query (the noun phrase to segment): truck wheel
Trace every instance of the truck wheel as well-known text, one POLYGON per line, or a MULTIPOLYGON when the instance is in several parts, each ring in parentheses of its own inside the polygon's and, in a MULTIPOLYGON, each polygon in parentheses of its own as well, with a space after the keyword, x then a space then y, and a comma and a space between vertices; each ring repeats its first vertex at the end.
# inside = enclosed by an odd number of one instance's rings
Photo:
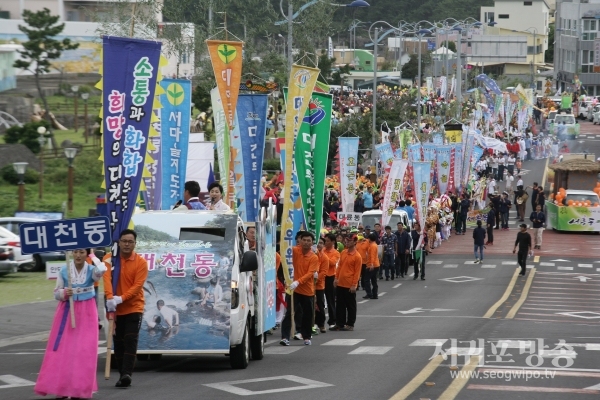
POLYGON ((249 328, 247 323, 244 331, 243 338, 241 343, 235 347, 230 347, 230 364, 233 369, 244 369, 248 367, 250 357, 249 334, 249 328))
POLYGON ((264 355, 264 339, 263 341, 264 333, 257 336, 254 335, 254 328, 252 331, 253 335, 250 338, 251 355, 253 360, 259 360, 263 359, 264 355))
POLYGON ((149 359, 150 354, 137 354, 136 357, 138 361, 148 361, 149 359))

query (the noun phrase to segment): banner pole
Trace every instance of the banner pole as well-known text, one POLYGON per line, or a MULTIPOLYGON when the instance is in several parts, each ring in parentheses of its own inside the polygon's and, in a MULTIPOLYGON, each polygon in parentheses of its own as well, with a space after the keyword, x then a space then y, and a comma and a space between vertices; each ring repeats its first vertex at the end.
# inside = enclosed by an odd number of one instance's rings
MULTIPOLYGON (((76 324, 74 310, 74 303, 73 296, 72 293, 69 297, 70 316, 71 324, 72 328, 75 329, 76 328, 76 324)), ((70 253, 68 250, 66 253, 66 260, 68 276, 68 289, 72 289, 72 280, 70 253)))

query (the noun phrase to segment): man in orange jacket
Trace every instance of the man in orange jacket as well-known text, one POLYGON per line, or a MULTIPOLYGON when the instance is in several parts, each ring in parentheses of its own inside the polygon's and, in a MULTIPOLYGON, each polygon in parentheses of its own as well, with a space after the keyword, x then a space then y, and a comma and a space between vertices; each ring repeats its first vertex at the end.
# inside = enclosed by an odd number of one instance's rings
POLYGON ((104 273, 104 286, 107 310, 110 314, 116 312, 116 328, 113 337, 115 358, 120 374, 116 387, 127 387, 131 385, 133 369, 135 364, 139 334, 145 303, 143 289, 148 273, 147 261, 134 251, 137 238, 136 232, 130 229, 126 229, 121 232, 118 244, 120 260, 120 274, 115 293, 113 294, 112 273, 104 273))
POLYGON ((328 257, 329 263, 329 268, 325 280, 325 296, 328 307, 328 324, 330 327, 335 326, 336 313, 335 300, 335 288, 334 284, 335 276, 340 254, 337 250, 336 236, 330 233, 325 236, 324 242, 325 244, 324 254, 328 257))
POLYGON ((329 269, 329 259, 325 253, 324 250, 325 243, 323 238, 318 238, 317 255, 319 258, 320 265, 318 273, 318 278, 316 284, 316 299, 315 322, 321 333, 326 333, 325 324, 325 281, 326 275, 329 269))
POLYGON ((335 331, 353 331, 356 318, 357 307, 356 296, 356 289, 362 266, 362 258, 356 249, 357 237, 354 233, 345 238, 345 249, 341 254, 340 259, 336 273, 336 278, 334 283, 336 286, 336 303, 337 307, 336 326, 329 329, 335 331))
MULTIPOLYGON (((314 242, 314 237, 312 233, 301 231, 298 237, 300 240, 300 251, 293 250, 293 260, 294 280, 289 287, 293 292, 293 300, 294 312, 302 310, 302 318, 300 330, 305 345, 311 344, 315 289, 314 280, 318 276, 319 266, 320 265, 318 256, 312 250, 312 246, 314 242)), ((282 323, 282 339, 279 344, 289 346, 291 326, 292 308, 289 307, 282 323)))

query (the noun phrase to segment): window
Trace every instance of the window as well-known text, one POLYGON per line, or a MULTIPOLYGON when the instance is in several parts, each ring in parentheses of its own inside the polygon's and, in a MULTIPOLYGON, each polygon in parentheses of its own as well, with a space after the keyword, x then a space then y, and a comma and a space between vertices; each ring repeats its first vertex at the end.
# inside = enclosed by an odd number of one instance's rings
POLYGON ((583 50, 582 52, 581 63, 581 68, 583 73, 592 73, 594 69, 594 51, 592 50, 583 50))
POLYGON ((523 5, 526 6, 532 6, 532 1, 524 1, 523 5))
POLYGON ((509 19, 509 14, 499 14, 498 17, 500 19, 509 19))
POLYGON ((79 12, 77 11, 67 11, 67 21, 79 21, 79 12))
POLYGON ((484 18, 485 22, 490 23, 495 21, 495 13, 493 12, 485 12, 484 14, 484 18))
POLYGON ((583 25, 582 40, 595 40, 597 36, 597 29, 600 24, 594 19, 586 19, 584 20, 583 21, 583 25))

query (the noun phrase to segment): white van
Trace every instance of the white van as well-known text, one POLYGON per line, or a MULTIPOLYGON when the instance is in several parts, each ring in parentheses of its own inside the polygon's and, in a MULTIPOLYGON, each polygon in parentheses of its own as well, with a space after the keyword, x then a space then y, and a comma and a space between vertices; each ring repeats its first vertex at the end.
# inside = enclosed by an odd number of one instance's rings
POLYGON ((250 359, 259 360, 263 358, 265 332, 275 326, 275 207, 271 205, 269 217, 263 210, 261 223, 256 223, 256 251, 250 251, 242 220, 233 212, 195 210, 151 211, 134 215, 132 219, 138 236, 136 251, 147 260, 149 272, 144 288, 145 306, 138 344, 138 359, 143 360, 148 358, 157 359, 163 354, 221 354, 229 356, 231 367, 238 369, 247 367, 250 359))
MULTIPOLYGON (((413 221, 409 219, 407 212, 402 210, 394 210, 387 225, 391 226, 393 231, 395 231, 398 223, 402 222, 405 227, 412 229, 413 221)), ((381 224, 382 220, 382 210, 371 210, 363 213, 361 219, 361 223, 363 227, 370 226, 372 230, 374 226, 377 223, 381 224)), ((382 226, 382 230, 385 228, 382 226)))

